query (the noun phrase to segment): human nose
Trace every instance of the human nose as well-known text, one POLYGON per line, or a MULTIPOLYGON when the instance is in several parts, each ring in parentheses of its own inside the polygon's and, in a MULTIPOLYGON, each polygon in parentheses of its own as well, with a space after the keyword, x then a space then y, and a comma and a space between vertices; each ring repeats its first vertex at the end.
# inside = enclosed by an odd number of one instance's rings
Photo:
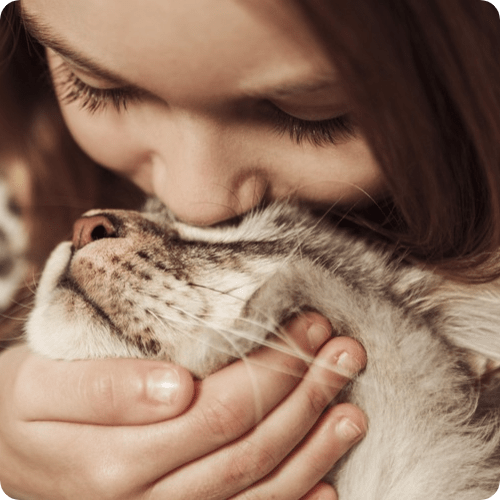
POLYGON ((231 131, 225 132, 211 123, 203 126, 190 126, 178 131, 172 139, 156 148, 151 160, 151 178, 152 190, 174 213, 182 221, 197 225, 211 225, 245 213, 261 202, 265 197, 269 182, 269 173, 259 165, 257 159, 231 138, 231 131))

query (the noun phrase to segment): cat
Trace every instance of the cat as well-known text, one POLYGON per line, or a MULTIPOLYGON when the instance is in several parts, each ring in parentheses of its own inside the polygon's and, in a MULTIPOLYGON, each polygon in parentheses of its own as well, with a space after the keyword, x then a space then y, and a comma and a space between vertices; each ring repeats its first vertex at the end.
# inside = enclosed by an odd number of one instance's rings
POLYGON ((209 227, 193 227, 177 221, 161 203, 152 200, 143 212, 116 210, 93 210, 75 223, 73 241, 61 243, 50 256, 37 290, 35 304, 26 328, 28 343, 35 352, 57 359, 116 357, 161 358, 180 364, 201 378, 271 341, 285 321, 304 310, 316 310, 328 318, 336 332, 360 340, 367 353, 367 368, 351 382, 337 399, 357 404, 367 414, 369 425, 367 435, 326 477, 335 486, 341 500, 483 500, 495 493, 500 481, 500 391, 494 382, 482 390, 479 381, 487 360, 500 361, 500 287, 496 284, 472 287, 455 284, 416 265, 406 263, 386 245, 341 230, 302 207, 279 203, 247 213, 238 223, 209 227))

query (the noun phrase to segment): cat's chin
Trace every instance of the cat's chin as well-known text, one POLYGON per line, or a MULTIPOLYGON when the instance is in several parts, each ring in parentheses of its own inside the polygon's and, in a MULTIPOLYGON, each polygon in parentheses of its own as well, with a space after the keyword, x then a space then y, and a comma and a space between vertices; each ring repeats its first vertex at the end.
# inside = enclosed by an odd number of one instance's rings
POLYGON ((92 359, 108 357, 140 357, 140 351, 109 334, 109 326, 102 320, 94 314, 89 314, 89 306, 80 296, 69 289, 60 286, 60 281, 71 258, 72 248, 71 242, 64 242, 57 246, 50 256, 39 284, 34 309, 25 326, 28 343, 34 352, 55 359, 73 360, 78 359, 92 359))

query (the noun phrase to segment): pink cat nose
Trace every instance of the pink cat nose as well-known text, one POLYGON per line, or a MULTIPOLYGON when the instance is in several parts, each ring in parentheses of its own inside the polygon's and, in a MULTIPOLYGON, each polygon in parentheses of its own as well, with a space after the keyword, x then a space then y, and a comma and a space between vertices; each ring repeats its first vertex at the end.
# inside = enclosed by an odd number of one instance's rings
POLYGON ((73 230, 73 234, 72 243, 76 250, 80 249, 92 242, 105 238, 113 237, 116 235, 116 231, 113 225, 109 219, 103 215, 94 215, 96 216, 83 217, 79 219, 74 223, 73 230))

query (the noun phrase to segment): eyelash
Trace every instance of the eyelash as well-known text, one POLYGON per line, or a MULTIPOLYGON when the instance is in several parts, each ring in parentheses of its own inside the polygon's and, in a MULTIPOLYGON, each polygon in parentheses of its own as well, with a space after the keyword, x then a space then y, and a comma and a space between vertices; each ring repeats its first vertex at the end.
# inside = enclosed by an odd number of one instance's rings
POLYGON ((65 63, 61 63, 54 71, 53 78, 58 93, 63 104, 79 103, 80 109, 86 110, 92 114, 104 109, 109 105, 113 106, 117 112, 126 111, 129 103, 141 100, 141 94, 137 90, 128 87, 104 89, 93 87, 82 81, 65 63))
POLYGON ((274 104, 270 103, 270 117, 273 123, 275 131, 280 135, 289 134, 290 138, 298 145, 302 144, 306 141, 317 147, 339 144, 353 138, 356 136, 356 127, 350 114, 341 115, 333 118, 322 120, 306 120, 298 118, 283 111, 274 104))
MULTIPOLYGON (((300 146, 306 141, 315 146, 335 145, 356 137, 356 130, 350 115, 346 114, 329 119, 321 120, 303 120, 285 112, 272 103, 268 101, 267 114, 269 119, 272 123, 274 131, 280 135, 288 134, 293 142, 300 146)), ((135 89, 125 87, 121 88, 100 89, 87 84, 74 74, 65 63, 61 63, 54 71, 54 81, 60 95, 61 102, 67 104, 78 102, 81 109, 86 110, 92 114, 104 109, 109 105, 113 106, 117 112, 126 111, 128 104, 141 100, 141 94, 135 89)))

